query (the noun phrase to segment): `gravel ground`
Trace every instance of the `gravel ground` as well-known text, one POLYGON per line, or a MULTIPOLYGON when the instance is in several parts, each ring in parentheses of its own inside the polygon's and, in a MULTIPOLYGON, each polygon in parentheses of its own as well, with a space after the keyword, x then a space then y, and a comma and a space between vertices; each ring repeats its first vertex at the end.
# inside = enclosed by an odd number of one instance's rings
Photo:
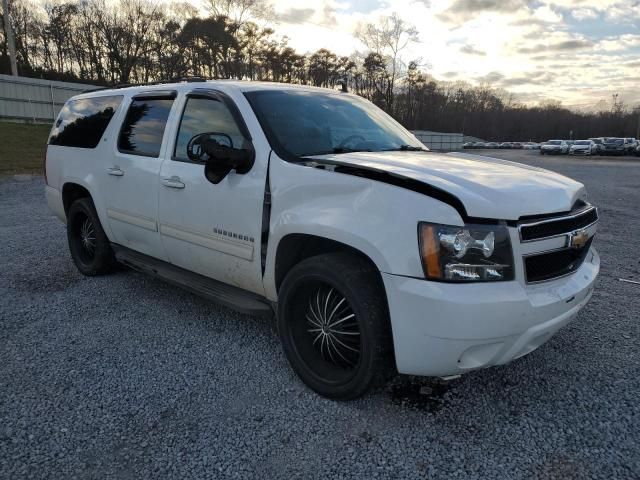
POLYGON ((239 314, 128 270, 108 277, 84 278, 75 269, 68 254, 64 227, 46 210, 41 179, 0 179, 0 453, 0 478, 386 478, 640 478, 640 286, 617 281, 621 278, 640 280, 637 236, 640 232, 640 161, 541 157, 534 152, 481 152, 538 165, 567 174, 587 184, 592 201, 600 206, 601 222, 596 245, 602 256, 602 273, 593 299, 577 319, 539 350, 506 366, 475 372, 446 384, 434 380, 403 378, 361 400, 342 404, 318 397, 299 382, 284 360, 272 322, 239 314), (422 385, 431 390, 427 396, 417 393, 422 385))

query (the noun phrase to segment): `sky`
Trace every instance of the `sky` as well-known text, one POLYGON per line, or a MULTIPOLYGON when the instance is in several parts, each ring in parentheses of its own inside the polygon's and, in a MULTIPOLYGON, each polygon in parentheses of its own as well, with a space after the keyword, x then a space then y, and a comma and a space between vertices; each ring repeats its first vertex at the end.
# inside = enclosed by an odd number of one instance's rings
POLYGON ((273 26, 277 34, 287 36, 291 46, 303 53, 328 48, 341 55, 349 55, 356 50, 364 52, 365 48, 354 36, 355 29, 361 22, 374 22, 380 17, 395 12, 403 19, 416 27, 420 40, 405 50, 402 55, 404 61, 419 59, 425 70, 438 80, 455 81, 461 80, 476 85, 486 83, 511 91, 516 100, 530 105, 549 100, 561 101, 563 105, 586 110, 611 106, 613 93, 628 106, 640 105, 640 0, 315 0, 311 2, 296 0, 271 0, 277 17, 273 26))

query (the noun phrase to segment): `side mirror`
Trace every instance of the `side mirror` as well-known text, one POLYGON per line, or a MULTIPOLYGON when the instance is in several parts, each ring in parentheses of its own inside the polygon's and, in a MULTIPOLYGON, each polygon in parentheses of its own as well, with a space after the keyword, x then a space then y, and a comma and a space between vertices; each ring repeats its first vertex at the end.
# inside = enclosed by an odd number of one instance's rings
POLYGON ((250 142, 245 140, 241 148, 234 148, 232 139, 229 135, 215 132, 210 132, 197 135, 192 138, 187 145, 187 155, 191 160, 205 163, 205 176, 211 183, 215 184, 220 183, 233 169, 239 174, 244 174, 251 170, 254 163, 255 156, 255 152, 250 142))

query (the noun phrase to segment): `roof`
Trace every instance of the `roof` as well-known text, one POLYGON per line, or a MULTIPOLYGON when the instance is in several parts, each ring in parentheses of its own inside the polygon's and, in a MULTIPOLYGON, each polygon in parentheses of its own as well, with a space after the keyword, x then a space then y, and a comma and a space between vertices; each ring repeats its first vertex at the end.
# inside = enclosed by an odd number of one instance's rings
POLYGON ((341 93, 339 90, 305 85, 271 82, 238 80, 204 80, 200 81, 188 80, 176 82, 144 84, 109 88, 86 92, 73 98, 81 98, 119 94, 133 95, 143 91, 147 92, 158 90, 175 90, 179 92, 196 88, 219 88, 227 91, 234 90, 243 92, 265 90, 293 90, 312 91, 320 93, 341 93))

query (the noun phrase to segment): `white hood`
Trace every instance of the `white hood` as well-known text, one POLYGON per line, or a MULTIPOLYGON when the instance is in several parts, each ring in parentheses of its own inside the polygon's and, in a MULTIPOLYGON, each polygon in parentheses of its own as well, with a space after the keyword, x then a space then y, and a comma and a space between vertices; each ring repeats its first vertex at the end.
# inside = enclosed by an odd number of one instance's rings
POLYGON ((465 153, 399 152, 358 152, 317 156, 312 158, 329 162, 380 171, 419 181, 454 195, 461 201, 469 217, 488 218, 506 220, 516 220, 523 216, 570 211, 577 199, 586 197, 584 186, 580 183, 561 175, 543 169, 498 159, 465 153))

